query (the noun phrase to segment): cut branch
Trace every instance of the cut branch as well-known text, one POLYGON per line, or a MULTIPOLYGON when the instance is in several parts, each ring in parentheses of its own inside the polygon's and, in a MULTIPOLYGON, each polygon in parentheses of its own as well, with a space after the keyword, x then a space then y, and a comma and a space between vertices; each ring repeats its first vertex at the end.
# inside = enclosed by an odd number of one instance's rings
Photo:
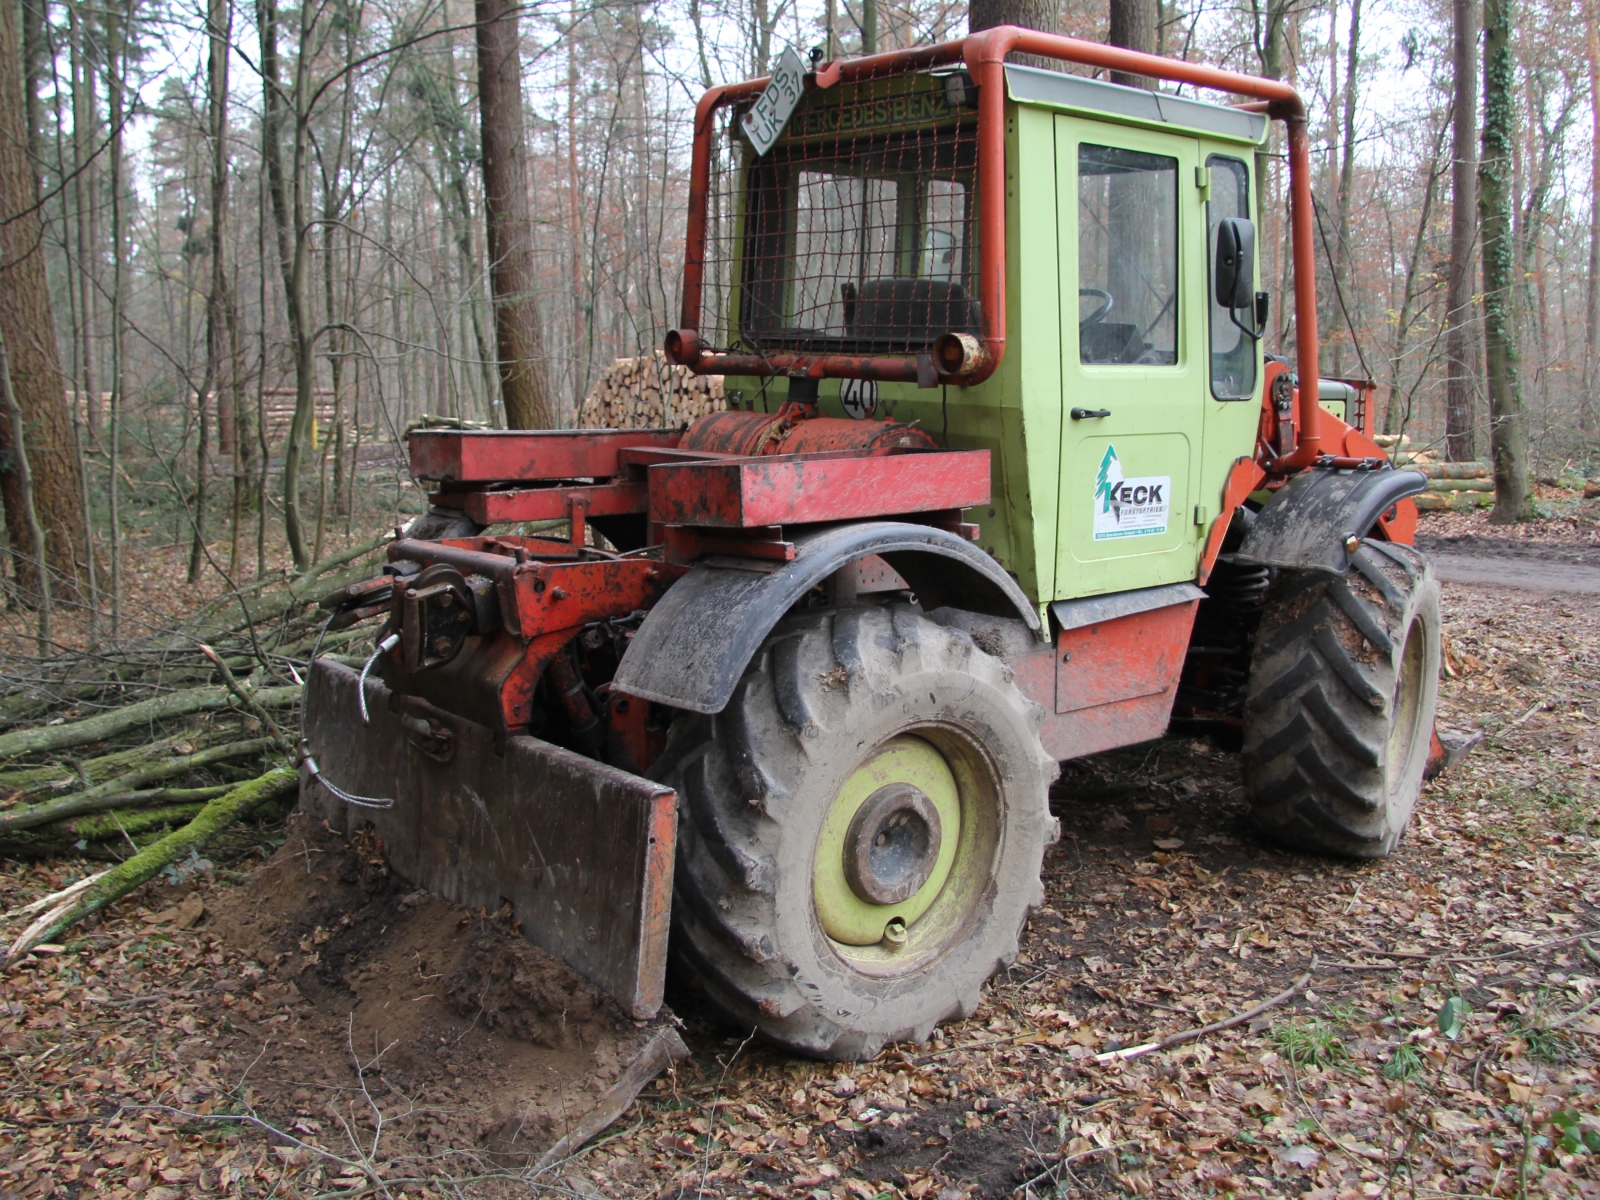
POLYGON ((58 936, 94 912, 98 912, 154 877, 163 867, 204 845, 206 841, 262 804, 293 789, 297 783, 297 771, 283 765, 231 789, 228 793, 212 801, 188 824, 100 876, 93 885, 52 908, 24 932, 10 948, 5 961, 8 966, 38 945, 58 936))
POLYGON ((163 761, 61 799, 0 814, 0 834, 30 829, 86 814, 128 805, 128 795, 145 784, 217 763, 260 754, 278 746, 280 738, 270 737, 238 742, 163 761))
MULTIPOLYGON (((98 742, 138 726, 180 716, 226 708, 236 704, 238 700, 224 687, 206 687, 168 694, 113 710, 70 724, 15 730, 0 736, 0 760, 22 754, 39 753, 98 742)), ((258 702, 265 708, 287 707, 298 702, 302 690, 298 685, 261 689, 254 693, 258 702)))

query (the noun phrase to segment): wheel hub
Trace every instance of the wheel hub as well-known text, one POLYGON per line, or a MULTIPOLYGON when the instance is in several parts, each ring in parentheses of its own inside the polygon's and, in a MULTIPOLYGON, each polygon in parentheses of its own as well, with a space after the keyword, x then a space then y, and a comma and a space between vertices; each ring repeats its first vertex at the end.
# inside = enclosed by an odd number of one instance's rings
POLYGON ((940 816, 930 798, 910 784, 892 783, 872 793, 853 818, 845 840, 845 877, 853 892, 865 902, 882 905, 898 904, 916 893, 928 879, 937 865, 942 841, 940 816))
POLYGON ((920 737, 904 735, 889 739, 844 781, 819 834, 813 865, 813 900, 820 925, 829 938, 841 946, 895 949, 916 942, 918 921, 939 897, 951 875, 963 829, 960 788, 947 760, 931 743, 920 737))

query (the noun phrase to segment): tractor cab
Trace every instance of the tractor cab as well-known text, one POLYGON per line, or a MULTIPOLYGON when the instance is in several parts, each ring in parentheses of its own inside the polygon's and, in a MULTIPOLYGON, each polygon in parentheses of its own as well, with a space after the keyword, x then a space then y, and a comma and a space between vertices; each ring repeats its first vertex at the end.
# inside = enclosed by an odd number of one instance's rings
POLYGON ((816 71, 777 140, 764 152, 742 132, 754 98, 713 107, 705 143, 706 198, 694 319, 698 353, 721 364, 734 405, 775 411, 796 384, 816 388, 824 415, 917 423, 945 447, 990 449, 993 499, 980 516, 981 543, 1041 604, 1117 590, 1192 580, 1224 476, 1253 443, 1261 400, 1266 295, 1256 290, 1254 153, 1267 132, 1265 114, 1006 63, 999 153, 984 157, 979 91, 965 62, 914 71, 883 71, 847 81, 816 71), (985 302, 985 260, 1002 266, 1006 292, 985 302), (1002 212, 985 214, 985 171, 1004 176, 987 199, 1002 212))

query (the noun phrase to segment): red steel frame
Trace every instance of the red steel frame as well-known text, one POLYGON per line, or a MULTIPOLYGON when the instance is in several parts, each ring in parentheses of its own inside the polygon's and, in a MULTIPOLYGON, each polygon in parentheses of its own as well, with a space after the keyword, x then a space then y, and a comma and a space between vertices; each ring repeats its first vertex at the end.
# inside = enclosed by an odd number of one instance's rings
MULTIPOLYGON (((975 372, 942 382, 976 384, 991 375, 1004 357, 1006 320, 1004 121, 1004 64, 1008 53, 1017 52, 1249 97, 1248 107, 1285 122, 1288 135, 1291 247, 1295 281, 1295 321, 1299 379, 1313 381, 1319 378, 1310 156, 1305 105, 1294 88, 1283 82, 1012 26, 1001 26, 941 45, 878 54, 826 64, 814 77, 818 87, 964 63, 978 84, 978 133, 980 249, 979 261, 983 359, 975 372)), ((700 340, 697 329, 702 305, 714 113, 721 107, 756 97, 765 89, 768 77, 707 90, 696 109, 681 325, 666 338, 669 358, 702 374, 766 375, 773 374, 860 378, 904 382, 918 382, 918 356, 822 355, 780 351, 762 355, 712 353, 700 340)), ((1299 389, 1296 412, 1299 437, 1292 451, 1272 461, 1274 473, 1308 468, 1323 457, 1321 412, 1315 385, 1299 389)))

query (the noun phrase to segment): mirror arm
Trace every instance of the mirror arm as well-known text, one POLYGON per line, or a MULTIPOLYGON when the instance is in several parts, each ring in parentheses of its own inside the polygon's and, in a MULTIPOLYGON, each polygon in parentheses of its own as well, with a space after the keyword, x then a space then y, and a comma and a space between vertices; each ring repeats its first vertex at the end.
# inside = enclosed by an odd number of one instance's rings
POLYGON ((1230 306, 1229 311, 1230 319, 1235 326, 1254 341, 1258 342, 1262 340, 1266 331, 1266 326, 1264 322, 1259 329, 1248 326, 1239 320, 1239 308, 1230 306))

